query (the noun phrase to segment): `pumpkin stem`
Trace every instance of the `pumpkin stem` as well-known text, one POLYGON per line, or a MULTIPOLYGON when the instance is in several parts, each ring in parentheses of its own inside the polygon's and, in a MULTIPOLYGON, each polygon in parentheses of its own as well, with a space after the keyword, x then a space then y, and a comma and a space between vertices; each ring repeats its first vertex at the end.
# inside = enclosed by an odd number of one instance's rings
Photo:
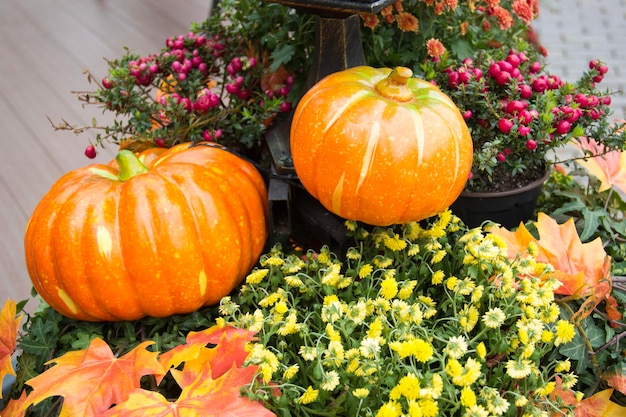
POLYGON ((134 153, 128 150, 121 150, 116 157, 116 161, 119 168, 119 172, 118 176, 120 181, 126 181, 136 175, 143 173, 148 172, 148 168, 144 165, 134 153))
POLYGON ((386 98, 393 100, 404 102, 411 101, 414 97, 407 83, 412 78, 413 74, 412 70, 406 67, 396 67, 387 77, 377 83, 375 87, 377 92, 386 98))

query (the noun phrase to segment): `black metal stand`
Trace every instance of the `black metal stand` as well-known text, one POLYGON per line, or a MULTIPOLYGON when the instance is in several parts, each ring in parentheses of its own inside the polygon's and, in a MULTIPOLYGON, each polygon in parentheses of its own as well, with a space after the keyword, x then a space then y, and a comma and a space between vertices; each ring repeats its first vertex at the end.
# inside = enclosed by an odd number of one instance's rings
MULTIPOLYGON (((284 121, 271 127, 266 134, 266 141, 273 160, 273 164, 277 177, 270 180, 269 187, 271 230, 275 238, 286 237, 292 234, 296 227, 307 230, 321 241, 340 253, 345 250, 346 232, 343 219, 329 212, 316 200, 300 187, 295 186, 290 183, 292 179, 296 179, 290 149, 290 137, 291 116, 284 121), (290 178, 289 182, 281 179, 281 175, 290 178)), ((290 6, 305 12, 317 15, 315 52, 305 86, 304 93, 323 78, 333 73, 357 66, 364 65, 365 61, 360 32, 361 28, 360 16, 356 13, 376 13, 395 0, 362 0, 358 1, 332 0, 305 1, 296 0, 267 0, 290 6)))

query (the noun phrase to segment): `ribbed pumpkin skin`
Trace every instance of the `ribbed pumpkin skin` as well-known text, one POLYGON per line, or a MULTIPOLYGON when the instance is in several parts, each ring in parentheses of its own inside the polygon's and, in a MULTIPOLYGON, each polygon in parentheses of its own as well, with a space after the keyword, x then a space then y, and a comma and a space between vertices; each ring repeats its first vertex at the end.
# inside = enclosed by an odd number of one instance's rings
POLYGON ((446 209, 460 195, 471 169, 473 148, 470 134, 460 112, 450 99, 432 84, 416 78, 409 78, 403 91, 411 95, 400 100, 382 95, 376 85, 390 75, 392 69, 377 69, 363 66, 349 69, 327 76, 306 93, 297 106, 291 129, 291 151, 296 172, 304 187, 330 211, 344 218, 379 226, 422 220, 446 209))
POLYGON ((106 177, 117 174, 117 168, 107 165, 92 165, 68 173, 56 182, 34 210, 26 230, 25 247, 27 268, 35 289, 54 309, 71 318, 92 321, 134 320, 146 316, 163 317, 175 314, 192 312, 203 306, 216 303, 235 288, 258 260, 267 238, 267 194, 263 178, 251 164, 222 149, 184 144, 166 151, 150 165, 148 172, 139 174, 124 182, 106 177))

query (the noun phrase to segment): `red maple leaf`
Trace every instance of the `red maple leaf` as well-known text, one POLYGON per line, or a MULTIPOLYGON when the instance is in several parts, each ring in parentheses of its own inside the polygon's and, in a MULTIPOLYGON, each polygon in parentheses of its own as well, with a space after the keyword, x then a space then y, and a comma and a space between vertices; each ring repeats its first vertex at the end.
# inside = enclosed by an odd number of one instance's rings
POLYGON ((179 372, 171 370, 180 386, 184 387, 193 381, 203 368, 209 366, 212 372, 212 377, 217 378, 231 368, 234 363, 238 367, 242 366, 249 353, 245 349, 246 344, 254 339, 254 332, 229 326, 221 327, 217 325, 199 332, 189 332, 184 345, 180 345, 160 355, 159 360, 164 369, 174 368, 184 362, 184 376, 179 372))
POLYGON ((131 393, 128 400, 116 406, 104 413, 101 417, 181 417, 195 415, 218 417, 271 417, 276 415, 258 403, 240 395, 240 391, 243 386, 250 383, 256 375, 258 368, 254 366, 239 368, 234 365, 217 379, 212 378, 210 367, 205 367, 192 383, 185 387, 176 401, 170 402, 160 394, 150 391, 139 389, 131 393))
POLYGON ((140 386, 140 379, 145 375, 162 375, 164 371, 157 359, 157 353, 146 351, 147 347, 155 342, 150 341, 142 343, 120 358, 116 357, 106 343, 100 339, 94 339, 86 350, 68 352, 60 357, 49 362, 55 365, 26 383, 34 389, 28 396, 28 403, 35 404, 49 397, 60 396, 64 398, 61 416, 98 416, 113 405, 124 402, 131 391, 140 386))

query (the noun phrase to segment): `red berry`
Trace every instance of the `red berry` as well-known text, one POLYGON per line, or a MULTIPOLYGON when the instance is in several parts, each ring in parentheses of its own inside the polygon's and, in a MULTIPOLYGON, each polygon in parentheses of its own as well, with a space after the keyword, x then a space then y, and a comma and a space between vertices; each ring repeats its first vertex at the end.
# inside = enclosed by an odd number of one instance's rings
POLYGON ((528 150, 535 150, 537 147, 537 142, 534 140, 530 139, 526 141, 525 146, 528 150))
POLYGON ((539 62, 532 62, 529 67, 529 71, 532 73, 538 73, 541 69, 541 63, 539 62))
POLYGON ((105 89, 109 89, 112 88, 113 84, 109 78, 103 78, 102 81, 102 85, 105 89))
POLYGON ((505 111, 510 114, 515 114, 520 112, 524 110, 528 107, 528 102, 520 100, 513 100, 508 103, 506 107, 505 111))
POLYGON ((562 120, 557 123, 556 129, 556 133, 559 134, 568 134, 571 128, 571 123, 566 120, 562 120))
POLYGON ((603 96, 601 99, 602 104, 608 106, 610 105, 612 100, 610 96, 603 96))
POLYGON ((158 147, 166 147, 166 143, 164 139, 162 138, 156 138, 154 141, 155 145, 158 147))
POLYGON ((527 84, 523 84, 521 85, 520 86, 520 97, 524 99, 528 99, 532 96, 533 90, 531 86, 527 84))
POLYGON ((465 120, 467 120, 471 118, 473 114, 471 110, 468 110, 464 112, 463 115, 462 115, 465 120))
POLYGON ((542 78, 538 78, 532 81, 532 89, 536 92, 543 93, 546 89, 548 84, 546 80, 542 78))
POLYGON ((516 54, 509 54, 506 59, 507 62, 511 64, 514 68, 517 68, 519 65, 521 61, 518 55, 516 54))
POLYGON ((508 134, 511 130, 514 124, 511 120, 504 118, 503 118, 498 121, 498 127, 500 131, 506 134, 508 134))
POLYGON ((292 107, 292 103, 288 101, 285 101, 280 104, 279 108, 281 112, 286 112, 290 111, 292 107))
POLYGON ((86 157, 90 159, 94 159, 95 158, 97 154, 96 153, 95 147, 92 145, 88 145, 85 149, 84 153, 86 157))
POLYGON ((518 130, 519 135, 524 137, 528 135, 530 132, 530 128, 527 126, 520 126, 518 130))
POLYGON ((508 84, 512 77, 510 72, 505 71, 500 71, 494 78, 497 84, 501 85, 505 85, 508 84))
POLYGON ((496 155, 496 159, 500 162, 504 162, 506 160, 506 156, 501 152, 500 152, 496 155))

